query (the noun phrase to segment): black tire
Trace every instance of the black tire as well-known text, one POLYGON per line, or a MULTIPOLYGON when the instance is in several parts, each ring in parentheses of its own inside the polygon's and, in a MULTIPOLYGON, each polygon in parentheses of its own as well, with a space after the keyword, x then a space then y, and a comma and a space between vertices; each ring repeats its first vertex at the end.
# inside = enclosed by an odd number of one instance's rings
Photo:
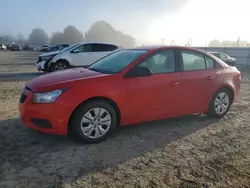
MULTIPOLYGON (((117 121, 117 114, 114 108, 107 102, 103 100, 95 100, 97 101, 89 102, 78 107, 72 116, 71 120, 69 124, 71 130, 70 131, 71 137, 74 136, 74 137, 83 141, 86 143, 92 144, 93 143, 97 143, 102 141, 108 137, 109 135, 113 133, 116 127, 117 121), (107 132, 100 137, 98 138, 91 138, 87 136, 82 132, 81 127, 81 121, 84 115, 93 108, 102 108, 106 110, 109 114, 111 118, 111 123, 107 132)), ((98 130, 100 129, 98 128, 97 128, 98 130)))
POLYGON ((228 89, 226 88, 222 88, 218 90, 213 96, 209 104, 208 112, 207 113, 210 117, 217 118, 221 118, 227 114, 231 106, 233 99, 232 92, 228 89), (222 94, 220 93, 224 93, 228 96, 229 100, 228 106, 226 110, 222 113, 220 113, 216 112, 215 107, 216 109, 215 101, 219 94, 222 94))
POLYGON ((61 70, 64 70, 69 68, 69 63, 65 61, 61 60, 60 60, 55 63, 51 65, 50 72, 56 71, 60 71, 59 70, 57 67, 60 66, 64 67, 64 69, 59 69, 61 70))

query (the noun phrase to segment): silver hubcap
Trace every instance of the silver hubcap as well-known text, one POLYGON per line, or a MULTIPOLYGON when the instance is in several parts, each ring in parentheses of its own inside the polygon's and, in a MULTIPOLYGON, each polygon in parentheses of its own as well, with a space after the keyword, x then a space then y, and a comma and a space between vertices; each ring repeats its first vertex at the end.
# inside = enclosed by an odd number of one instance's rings
POLYGON ((83 117, 81 121, 81 130, 83 134, 89 138, 99 138, 105 135, 108 131, 111 125, 111 116, 109 112, 103 108, 94 108, 90 110, 83 116, 83 117))
POLYGON ((63 70, 67 68, 67 66, 63 63, 58 63, 56 64, 54 69, 56 70, 54 71, 63 70))
POLYGON ((221 93, 219 93, 216 98, 215 101, 215 105, 214 103, 216 113, 218 114, 222 114, 226 112, 229 106, 229 97, 227 93, 223 92, 221 93))

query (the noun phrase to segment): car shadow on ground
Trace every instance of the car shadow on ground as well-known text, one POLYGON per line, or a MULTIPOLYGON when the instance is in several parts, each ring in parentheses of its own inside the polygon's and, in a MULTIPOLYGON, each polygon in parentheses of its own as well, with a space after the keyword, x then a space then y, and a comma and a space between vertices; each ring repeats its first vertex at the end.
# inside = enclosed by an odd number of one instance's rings
MULTIPOLYGON (((103 142, 96 144, 86 144, 74 141, 68 137, 43 134, 32 130, 22 125, 19 119, 12 119, 0 121, 0 149, 1 153, 0 158, 0 171, 12 172, 11 176, 17 178, 21 175, 23 179, 33 177, 34 181, 52 185, 56 182, 64 183, 68 180, 83 176, 92 171, 99 171, 103 169, 117 164, 122 163, 151 151, 162 148, 173 142, 208 126, 216 120, 204 116, 194 115, 175 119, 163 120, 139 124, 132 126, 121 127, 116 132, 103 142), (28 168, 29 170, 23 171, 28 168)), ((0 181, 1 183, 1 174, 0 181)))

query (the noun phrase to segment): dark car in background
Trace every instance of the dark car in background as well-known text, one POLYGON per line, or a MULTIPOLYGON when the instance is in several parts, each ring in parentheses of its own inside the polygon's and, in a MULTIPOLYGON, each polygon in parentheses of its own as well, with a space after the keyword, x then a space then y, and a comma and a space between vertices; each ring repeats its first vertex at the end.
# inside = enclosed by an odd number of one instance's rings
POLYGON ((13 44, 5 44, 5 45, 8 51, 9 49, 10 51, 10 49, 12 45, 13 44))
POLYGON ((21 46, 18 44, 12 44, 9 49, 12 51, 21 51, 21 46))
POLYGON ((208 52, 211 54, 217 57, 226 63, 231 66, 235 66, 236 62, 236 59, 232 57, 231 57, 228 55, 224 53, 220 52, 208 52))
POLYGON ((35 47, 28 45, 24 45, 22 49, 22 50, 27 51, 36 51, 35 47))
POLYGON ((69 47, 69 44, 60 44, 50 47, 49 52, 58 51, 59 49, 59 51, 67 47, 69 47))
POLYGON ((40 51, 43 52, 49 52, 49 51, 51 47, 52 46, 46 45, 42 45, 40 51))

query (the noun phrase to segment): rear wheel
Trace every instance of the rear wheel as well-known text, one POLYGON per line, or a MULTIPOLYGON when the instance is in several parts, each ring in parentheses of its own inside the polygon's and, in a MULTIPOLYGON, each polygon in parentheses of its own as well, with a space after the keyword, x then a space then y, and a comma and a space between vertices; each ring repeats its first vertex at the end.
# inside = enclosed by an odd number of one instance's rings
POLYGON ((214 95, 210 102, 209 106, 208 115, 212 117, 219 118, 220 118, 226 115, 229 110, 232 103, 233 96, 229 89, 223 88, 219 90, 214 94, 214 95))
POLYGON ((97 100, 90 103, 84 104, 77 109, 74 113, 71 120, 70 125, 73 134, 82 140, 88 143, 95 143, 99 142, 103 140, 114 131, 115 128, 117 123, 117 116, 116 112, 112 106, 105 101, 101 100, 97 100))

